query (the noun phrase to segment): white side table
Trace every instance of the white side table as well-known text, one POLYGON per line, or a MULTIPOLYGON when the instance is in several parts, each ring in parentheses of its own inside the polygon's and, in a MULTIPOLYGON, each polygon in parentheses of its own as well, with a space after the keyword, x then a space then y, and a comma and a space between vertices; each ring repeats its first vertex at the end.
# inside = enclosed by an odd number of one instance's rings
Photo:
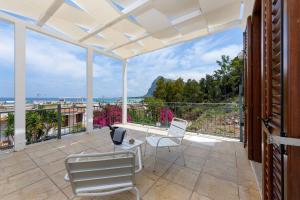
POLYGON ((136 152, 137 157, 138 161, 138 167, 135 172, 137 173, 141 171, 143 167, 142 154, 142 144, 144 144, 144 141, 138 140, 136 138, 134 144, 130 144, 128 139, 124 139, 121 145, 114 145, 114 151, 118 148, 119 148, 126 151, 131 150, 135 150, 136 152))

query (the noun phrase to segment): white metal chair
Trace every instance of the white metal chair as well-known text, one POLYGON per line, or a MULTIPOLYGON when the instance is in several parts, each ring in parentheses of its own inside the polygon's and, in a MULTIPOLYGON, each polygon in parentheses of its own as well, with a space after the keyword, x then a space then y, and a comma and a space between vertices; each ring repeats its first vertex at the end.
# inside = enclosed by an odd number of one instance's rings
POLYGON ((70 181, 73 192, 76 196, 105 196, 131 190, 134 190, 136 194, 136 199, 140 200, 140 193, 138 189, 135 185, 135 154, 132 152, 116 152, 112 153, 102 153, 76 154, 68 156, 65 160, 65 165, 67 170, 67 174, 65 177, 66 181, 70 181))
POLYGON ((173 118, 169 130, 168 128, 168 132, 167 136, 158 136, 153 135, 149 136, 147 135, 145 144, 145 148, 144 155, 146 154, 147 143, 151 146, 156 148, 155 151, 155 157, 154 172, 156 168, 157 158, 157 154, 158 148, 168 148, 170 152, 170 147, 181 147, 181 151, 184 162, 184 166, 185 164, 185 160, 182 146, 181 145, 183 139, 186 132, 186 130, 188 123, 186 120, 181 119, 177 118, 173 118))

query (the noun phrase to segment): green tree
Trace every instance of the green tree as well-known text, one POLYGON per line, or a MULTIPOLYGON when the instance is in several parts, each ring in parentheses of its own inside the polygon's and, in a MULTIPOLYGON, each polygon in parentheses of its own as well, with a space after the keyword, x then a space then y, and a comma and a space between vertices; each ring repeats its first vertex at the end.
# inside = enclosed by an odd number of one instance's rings
POLYGON ((39 138, 40 139, 43 134, 43 132, 44 124, 43 124, 41 115, 38 112, 34 111, 30 111, 26 113, 26 138, 28 143, 37 142, 39 138))
POLYGON ((201 85, 195 80, 187 79, 189 80, 185 83, 184 88, 183 94, 184 102, 191 102, 196 103, 203 102, 203 96, 204 98, 203 91, 201 89, 201 85))
POLYGON ((14 114, 10 113, 8 113, 7 120, 7 127, 5 131, 4 132, 4 136, 8 138, 10 140, 8 141, 13 141, 14 139, 14 114))
MULTIPOLYGON (((38 112, 41 117, 41 119, 43 126, 43 133, 44 131, 43 137, 49 136, 48 135, 50 130, 57 127, 58 121, 58 112, 55 110, 49 110, 43 109, 39 111, 38 112)), ((63 124, 63 117, 61 123, 63 124)))
POLYGON ((154 119, 158 119, 160 114, 160 112, 164 105, 163 100, 152 97, 148 97, 144 99, 144 104, 145 102, 148 106, 147 107, 148 111, 147 109, 147 114, 149 114, 154 119))
POLYGON ((154 97, 162 100, 165 102, 195 102, 193 103, 202 102, 217 102, 232 101, 232 99, 238 95, 239 85, 241 81, 243 61, 237 57, 231 60, 229 56, 222 55, 220 60, 215 61, 219 67, 218 69, 214 71, 211 75, 207 74, 204 78, 200 79, 199 83, 195 80, 188 80, 186 83, 180 78, 174 81, 170 80, 167 80, 162 77, 157 81, 157 87, 154 93, 154 97))
POLYGON ((166 86, 166 82, 164 78, 162 77, 158 79, 156 83, 156 88, 153 94, 154 97, 160 99, 165 100, 167 95, 166 86))
POLYGON ((173 95, 174 95, 171 100, 171 102, 181 102, 185 99, 183 97, 184 91, 184 86, 185 84, 182 78, 178 78, 173 84, 173 95))

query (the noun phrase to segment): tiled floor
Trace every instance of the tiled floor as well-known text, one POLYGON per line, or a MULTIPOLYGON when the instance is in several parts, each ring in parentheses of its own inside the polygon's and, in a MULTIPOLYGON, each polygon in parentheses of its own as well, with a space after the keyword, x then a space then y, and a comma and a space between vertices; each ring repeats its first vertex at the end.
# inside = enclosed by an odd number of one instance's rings
MULTIPOLYGON (((171 152, 165 149, 159 151, 158 169, 154 174, 152 169, 154 161, 153 152, 149 146, 144 161, 145 168, 136 176, 137 186, 141 192, 143 200, 233 200, 237 199, 244 200, 253 200, 260 199, 253 173, 245 154, 245 151, 239 142, 219 139, 214 139, 213 137, 187 136, 183 143, 186 162, 186 166, 183 166, 183 161, 177 149, 171 149, 171 152)), ((0 200, 6 200, 49 199, 53 200, 74 199, 123 200, 135 199, 134 193, 129 192, 121 193, 110 197, 94 198, 75 198, 72 193, 70 185, 63 178, 65 174, 64 159, 69 154, 84 152, 101 152, 112 151, 112 147, 108 131, 109 130, 104 128, 92 134, 78 134, 63 137, 61 140, 53 140, 29 146, 24 151, 0 155, 0 200)), ((128 130, 128 136, 141 139, 145 139, 145 133, 138 131, 128 130)))

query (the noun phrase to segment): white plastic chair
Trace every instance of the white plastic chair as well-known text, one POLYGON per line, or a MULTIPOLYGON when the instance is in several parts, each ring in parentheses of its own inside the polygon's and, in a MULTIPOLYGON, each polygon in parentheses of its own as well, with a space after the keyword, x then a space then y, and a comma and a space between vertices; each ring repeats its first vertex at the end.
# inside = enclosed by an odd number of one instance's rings
POLYGON ((181 152, 184 162, 184 166, 185 164, 185 160, 182 146, 181 146, 186 130, 188 123, 186 120, 181 119, 177 118, 173 118, 169 130, 168 128, 168 132, 167 136, 158 136, 153 135, 149 136, 147 135, 145 144, 145 148, 144 155, 146 154, 147 143, 148 144, 153 147, 155 147, 155 157, 154 172, 156 168, 157 158, 157 154, 158 148, 168 148, 170 152, 170 147, 181 147, 181 152))
POLYGON ((68 156, 65 160, 65 164, 67 172, 65 179, 71 183, 72 190, 75 196, 105 196, 131 190, 134 190, 136 194, 136 199, 140 200, 140 193, 138 189, 135 185, 135 154, 132 152, 117 152, 113 153, 102 153, 76 154, 68 156))

